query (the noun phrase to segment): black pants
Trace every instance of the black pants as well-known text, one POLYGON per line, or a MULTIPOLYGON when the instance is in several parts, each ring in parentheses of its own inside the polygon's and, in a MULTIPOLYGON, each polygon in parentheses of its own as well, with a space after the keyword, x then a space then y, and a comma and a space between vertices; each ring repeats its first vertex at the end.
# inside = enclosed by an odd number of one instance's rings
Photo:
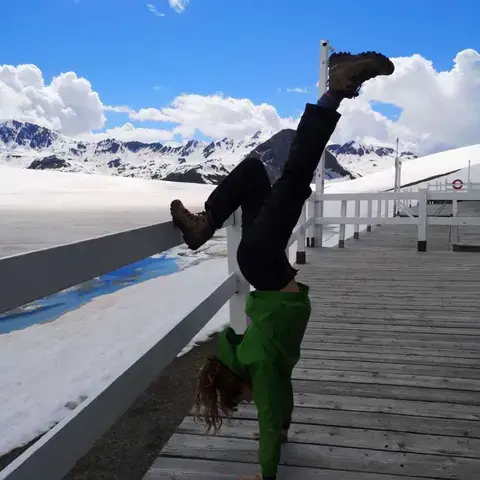
POLYGON ((237 254, 239 267, 246 280, 258 290, 282 290, 296 275, 297 271, 290 264, 285 252, 293 230, 297 223, 305 201, 311 194, 310 184, 322 153, 333 132, 340 117, 337 112, 316 105, 308 104, 300 122, 281 176, 271 187, 265 167, 259 159, 251 157, 244 160, 234 169, 212 193, 205 204, 205 208, 215 223, 216 228, 220 228, 230 215, 240 207, 242 208, 242 238, 237 254))

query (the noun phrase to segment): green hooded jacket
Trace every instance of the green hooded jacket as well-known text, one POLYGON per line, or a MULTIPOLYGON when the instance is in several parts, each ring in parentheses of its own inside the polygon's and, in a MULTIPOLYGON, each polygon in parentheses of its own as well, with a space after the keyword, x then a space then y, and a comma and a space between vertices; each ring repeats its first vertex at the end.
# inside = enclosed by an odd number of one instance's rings
POLYGON ((281 453, 281 430, 289 428, 294 405, 291 378, 292 371, 300 356, 300 348, 310 315, 311 309, 308 293, 309 287, 299 283, 300 292, 257 291, 250 293, 246 305, 246 312, 252 322, 243 335, 237 335, 233 329, 229 327, 220 334, 217 349, 217 358, 240 378, 251 381, 254 401, 258 410, 260 441, 259 453, 263 477, 275 477, 281 453))

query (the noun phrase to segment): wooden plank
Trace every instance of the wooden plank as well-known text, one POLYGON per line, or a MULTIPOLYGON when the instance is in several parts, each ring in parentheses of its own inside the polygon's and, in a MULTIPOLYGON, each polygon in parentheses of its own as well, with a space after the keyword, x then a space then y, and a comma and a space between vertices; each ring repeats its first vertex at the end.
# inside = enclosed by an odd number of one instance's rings
POLYGON ((418 315, 410 312, 393 312, 383 309, 379 311, 375 309, 365 308, 361 310, 361 316, 359 316, 360 312, 347 309, 342 309, 341 305, 331 309, 327 309, 313 302, 311 303, 319 309, 314 309, 310 322, 332 319, 338 320, 363 319, 368 323, 374 320, 387 321, 413 321, 417 320, 422 321, 428 321, 449 322, 456 324, 455 322, 465 323, 478 323, 479 319, 478 316, 470 315, 453 316, 450 314, 443 314, 440 312, 431 313, 427 311, 420 312, 418 315))
MULTIPOLYGON (((361 449, 315 445, 287 443, 283 445, 282 450, 281 464, 285 465, 353 471, 372 472, 386 474, 427 476, 442 479, 473 480, 480 470, 480 459, 399 452, 391 452, 368 449, 361 449)), ((170 456, 220 461, 229 461, 251 463, 256 463, 257 459, 258 442, 253 440, 213 437, 208 437, 207 441, 201 436, 174 434, 169 443, 165 446, 161 456, 170 456)))
MULTIPOLYGON (((306 360, 310 359, 329 360, 342 360, 359 362, 390 363, 406 365, 428 366, 439 367, 445 366, 456 367, 468 367, 469 372, 479 368, 479 364, 480 358, 468 358, 427 355, 397 354, 379 353, 367 351, 363 352, 358 351, 312 350, 302 348, 302 359, 306 360)), ((438 350, 438 354, 443 353, 438 350)))
POLYGON ((337 389, 338 394, 330 394, 324 391, 320 387, 318 393, 302 392, 297 388, 294 395, 296 407, 319 408, 344 411, 380 413, 426 417, 450 419, 456 419, 472 421, 480 421, 480 406, 469 404, 448 403, 442 399, 439 401, 424 401, 420 400, 416 401, 376 396, 356 396, 351 393, 346 395, 339 389, 337 389))
POLYGON ((457 404, 474 405, 480 405, 480 395, 476 392, 456 390, 415 387, 411 386, 383 385, 368 383, 361 383, 334 381, 319 381, 297 380, 293 379, 293 385, 297 392, 302 393, 321 393, 337 395, 345 395, 360 396, 373 398, 385 398, 411 400, 417 400, 435 402, 445 402, 457 404))
MULTIPOLYGON (((480 439, 480 421, 437 418, 401 414, 358 411, 339 410, 316 407, 301 407, 296 404, 291 421, 296 424, 340 426, 378 430, 385 430, 401 432, 463 437, 480 439)), ((253 404, 243 405, 234 413, 232 418, 241 419, 258 420, 257 409, 253 404)), ((297 399, 302 397, 298 394, 297 399)))
MULTIPOLYGON (((289 443, 300 443, 314 445, 326 445, 367 449, 439 455, 446 455, 459 457, 480 458, 480 440, 463 437, 458 437, 379 430, 335 426, 300 424, 292 424, 289 431, 289 443)), ((223 425, 218 434, 221 437, 252 440, 254 432, 258 431, 258 423, 253 420, 234 419, 228 424, 223 425)), ((192 417, 186 417, 179 427, 177 433, 187 435, 205 435, 204 428, 201 424, 194 422, 192 417)))
POLYGON ((473 350, 480 349, 480 335, 472 335, 452 334, 446 335, 439 333, 425 331, 423 332, 398 332, 380 331, 364 330, 360 328, 352 329, 345 329, 340 326, 336 328, 330 329, 322 329, 314 328, 306 330, 306 338, 314 338, 319 337, 328 338, 341 336, 343 338, 347 339, 352 337, 365 339, 366 340, 374 338, 408 342, 412 341, 431 342, 441 342, 449 344, 453 343, 473 345, 473 350))
MULTIPOLYGON (((388 305, 388 311, 396 310, 412 312, 419 312, 427 309, 432 312, 440 311, 444 312, 451 312, 451 315, 460 315, 459 311, 473 314, 478 309, 474 301, 468 305, 463 305, 461 306, 450 303, 444 303, 440 305, 434 302, 425 302, 423 306, 419 304, 420 298, 417 303, 412 303, 412 299, 403 298, 398 300, 398 303, 392 303, 388 305)), ((385 303, 378 300, 368 301, 371 299, 367 298, 362 301, 357 302, 351 301, 342 304, 342 309, 362 309, 365 305, 371 308, 386 309, 385 303)), ((337 303, 332 301, 331 298, 327 299, 325 297, 321 304, 326 308, 333 308, 338 305, 337 303)), ((340 297, 338 300, 341 301, 340 297)))
MULTIPOLYGON (((440 378, 467 379, 474 379, 480 382, 480 368, 474 369, 468 368, 457 368, 444 365, 438 366, 394 363, 368 362, 355 361, 354 359, 346 360, 322 360, 302 357, 297 365, 297 369, 317 369, 325 371, 354 372, 360 372, 389 374, 412 375, 416 375, 440 378)), ((477 365, 480 367, 480 361, 477 365)))
POLYGON ((466 321, 423 318, 418 318, 414 316, 410 319, 378 318, 368 318, 362 319, 357 317, 335 316, 327 316, 322 314, 311 317, 308 325, 312 328, 322 328, 326 325, 332 324, 337 326, 348 325, 354 326, 361 325, 365 326, 365 329, 370 329, 370 327, 412 327, 412 329, 419 328, 436 328, 440 329, 447 328, 454 328, 458 330, 466 328, 469 329, 480 329, 480 320, 474 321, 466 321))
POLYGON ((412 334, 416 333, 425 334, 448 335, 449 337, 455 335, 467 335, 480 337, 480 323, 478 328, 460 328, 455 324, 455 328, 449 327, 442 327, 425 325, 425 326, 413 325, 405 326, 393 324, 385 325, 362 323, 354 324, 350 323, 319 322, 315 324, 308 324, 307 333, 320 334, 325 331, 342 331, 349 330, 367 332, 379 332, 391 334, 396 332, 412 334))
POLYGON ((309 337, 302 344, 302 349, 310 350, 347 352, 351 354, 366 352, 377 353, 405 354, 425 357, 436 356, 444 356, 468 359, 480 359, 480 354, 478 351, 464 350, 458 350, 454 345, 453 349, 445 349, 443 345, 439 347, 429 347, 402 345, 369 344, 351 343, 344 343, 337 341, 310 341, 309 337))
POLYGON ((444 389, 475 392, 480 392, 480 380, 472 379, 439 377, 422 375, 412 375, 386 372, 370 371, 327 370, 323 369, 301 368, 295 368, 292 373, 292 379, 297 379, 313 381, 347 382, 367 384, 401 386, 407 386, 420 387, 426 389, 444 389))
POLYGON ((429 348, 447 349, 476 351, 480 353, 480 342, 464 340, 449 341, 445 339, 432 336, 432 339, 403 338, 399 335, 384 337, 377 335, 360 334, 356 335, 326 332, 320 335, 309 334, 306 338, 311 343, 322 343, 326 342, 331 343, 357 344, 389 346, 422 347, 429 348))
MULTIPOLYGON (((241 463, 179 458, 159 457, 143 480, 238 480, 238 476, 253 476, 259 473, 259 465, 250 463, 241 463)), ((284 466, 280 466, 277 475, 277 480, 424 480, 419 477, 404 476, 400 478, 396 476, 382 474, 355 472, 349 472, 342 470, 318 469, 284 466)))

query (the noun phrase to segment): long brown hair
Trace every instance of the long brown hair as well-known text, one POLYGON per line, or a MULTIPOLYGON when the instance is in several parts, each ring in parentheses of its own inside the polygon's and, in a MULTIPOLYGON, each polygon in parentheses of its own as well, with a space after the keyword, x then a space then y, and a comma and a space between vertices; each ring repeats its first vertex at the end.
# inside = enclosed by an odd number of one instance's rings
POLYGON ((208 357, 199 374, 197 381, 196 398, 195 403, 194 420, 205 424, 207 433, 213 429, 216 435, 223 424, 221 413, 228 419, 236 411, 239 400, 246 382, 234 374, 229 368, 225 366, 214 356, 208 357))

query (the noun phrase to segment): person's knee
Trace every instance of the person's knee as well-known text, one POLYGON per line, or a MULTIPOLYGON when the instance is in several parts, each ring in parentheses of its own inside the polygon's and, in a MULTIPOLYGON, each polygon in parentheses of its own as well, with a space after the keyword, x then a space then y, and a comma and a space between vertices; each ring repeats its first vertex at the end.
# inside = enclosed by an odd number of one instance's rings
POLYGON ((261 174, 266 174, 266 170, 265 166, 259 157, 255 155, 251 155, 247 157, 246 157, 242 162, 243 167, 248 170, 254 172, 261 174))

